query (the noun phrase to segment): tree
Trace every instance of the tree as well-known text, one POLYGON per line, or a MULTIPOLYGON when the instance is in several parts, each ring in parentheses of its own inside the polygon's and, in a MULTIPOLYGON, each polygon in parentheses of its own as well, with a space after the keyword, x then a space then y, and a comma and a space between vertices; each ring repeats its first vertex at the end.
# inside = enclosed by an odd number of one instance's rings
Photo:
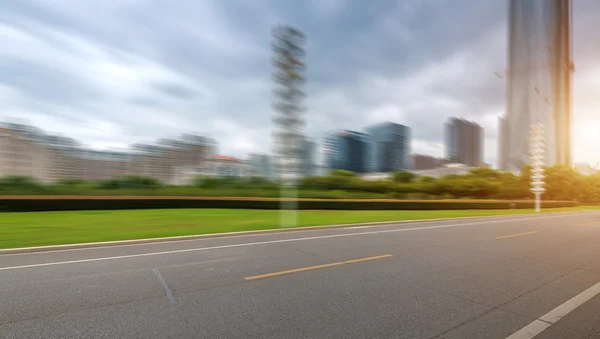
POLYGON ((468 176, 475 178, 478 178, 488 180, 498 180, 502 177, 502 173, 493 169, 485 168, 477 168, 472 170, 471 170, 468 176))
POLYGON ((397 182, 398 183, 410 183, 414 181, 416 177, 417 176, 413 173, 408 171, 398 171, 393 173, 393 181, 397 182))
POLYGON ((546 191, 544 194, 544 198, 550 200, 577 200, 585 197, 585 182, 583 178, 583 175, 577 172, 573 168, 560 164, 558 164, 553 166, 545 168, 545 173, 546 191))
POLYGON ((355 173, 351 171, 338 169, 335 169, 330 171, 330 176, 339 176, 352 177, 356 177, 356 173, 355 173))
POLYGON ((589 202, 592 203, 596 203, 600 202, 600 172, 592 175, 588 176, 584 179, 585 191, 586 195, 582 197, 581 201, 589 202))

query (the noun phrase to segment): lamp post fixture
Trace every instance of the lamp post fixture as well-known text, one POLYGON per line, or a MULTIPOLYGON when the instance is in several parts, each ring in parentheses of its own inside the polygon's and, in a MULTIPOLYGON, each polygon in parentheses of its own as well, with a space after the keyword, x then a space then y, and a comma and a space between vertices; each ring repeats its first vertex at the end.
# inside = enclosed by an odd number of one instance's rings
POLYGON ((544 126, 541 124, 532 125, 531 132, 531 160, 532 166, 531 173, 531 190, 535 196, 535 212, 540 212, 541 208, 541 194, 545 191, 544 184, 544 168, 543 168, 545 159, 544 157, 545 153, 544 126))

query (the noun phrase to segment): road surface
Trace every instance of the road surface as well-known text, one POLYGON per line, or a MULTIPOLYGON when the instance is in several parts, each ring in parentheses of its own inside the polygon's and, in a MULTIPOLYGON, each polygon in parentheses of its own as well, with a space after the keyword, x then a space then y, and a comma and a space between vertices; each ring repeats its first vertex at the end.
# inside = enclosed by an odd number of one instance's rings
POLYGON ((23 254, 0 255, 0 338, 351 338, 593 338, 600 338, 600 212, 587 212, 497 217, 263 234, 148 244, 23 254))

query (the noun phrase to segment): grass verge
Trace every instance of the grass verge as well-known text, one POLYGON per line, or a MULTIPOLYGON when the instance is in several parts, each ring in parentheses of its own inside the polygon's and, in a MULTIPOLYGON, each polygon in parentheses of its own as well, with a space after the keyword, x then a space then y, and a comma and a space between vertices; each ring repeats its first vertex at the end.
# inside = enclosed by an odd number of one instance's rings
MULTIPOLYGON (((93 242, 221 233, 243 231, 274 229, 279 227, 279 211, 273 210, 194 209, 186 209, 168 210, 155 210, 76 211, 58 212, 0 213, 0 249, 93 242)), ((305 210, 299 212, 299 226, 313 226, 335 224, 429 219, 521 214, 533 213, 533 210, 452 210, 418 211, 349 211, 305 210)), ((544 212, 591 210, 599 207, 547 208, 544 212)))

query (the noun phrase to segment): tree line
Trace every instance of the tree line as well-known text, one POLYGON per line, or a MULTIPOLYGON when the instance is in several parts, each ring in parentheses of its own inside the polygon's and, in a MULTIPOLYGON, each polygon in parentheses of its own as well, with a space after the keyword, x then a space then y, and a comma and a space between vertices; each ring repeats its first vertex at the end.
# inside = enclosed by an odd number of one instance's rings
MULTIPOLYGON (((395 172, 387 180, 367 180, 352 172, 341 170, 334 170, 325 176, 304 178, 298 181, 299 197, 330 198, 386 198, 409 199, 459 199, 463 198, 480 199, 532 199, 530 190, 531 168, 526 165, 518 175, 513 173, 481 168, 475 169, 464 175, 449 175, 438 178, 418 176, 406 171, 395 172)), ((152 178, 134 176, 91 182, 70 179, 60 181, 54 184, 43 185, 29 177, 12 176, 0 178, 0 194, 107 194, 197 195, 263 196, 268 197, 278 196, 281 187, 277 182, 258 177, 242 178, 223 178, 197 177, 192 184, 185 186, 171 186, 152 178)), ((583 175, 568 166, 557 165, 545 168, 545 191, 542 198, 546 200, 572 200, 591 203, 600 202, 600 174, 583 175)))

